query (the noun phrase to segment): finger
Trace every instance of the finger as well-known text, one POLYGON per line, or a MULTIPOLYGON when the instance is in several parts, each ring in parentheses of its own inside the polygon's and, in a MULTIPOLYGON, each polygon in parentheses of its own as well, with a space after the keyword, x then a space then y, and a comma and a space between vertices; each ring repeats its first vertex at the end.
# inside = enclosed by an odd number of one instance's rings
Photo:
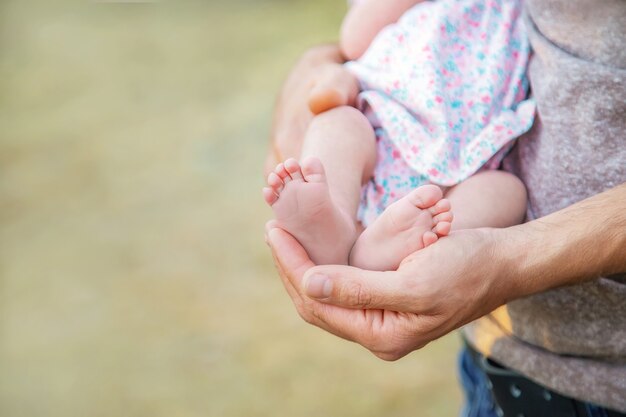
POLYGON ((365 319, 365 310, 349 309, 319 302, 311 299, 307 299, 304 303, 309 313, 310 319, 308 322, 338 337, 365 345, 362 339, 364 334, 371 335, 371 329, 365 319))
POLYGON ((268 231, 268 239, 273 252, 278 262, 283 269, 289 276, 291 282, 298 288, 302 278, 307 270, 315 266, 304 249, 300 244, 293 236, 281 229, 277 228, 273 228, 268 231))
POLYGON ((310 308, 314 319, 311 323, 339 337, 358 343, 373 353, 378 357, 385 360, 397 360, 414 350, 423 346, 431 340, 426 334, 428 329, 422 329, 423 324, 431 324, 420 321, 420 315, 384 310, 377 310, 349 309, 319 302, 311 301, 310 308))
POLYGON ((300 244, 289 234, 281 229, 271 228, 268 232, 268 238, 279 274, 288 293, 295 305, 301 317, 307 322, 345 339, 359 342, 359 335, 372 333, 366 329, 363 311, 347 309, 331 305, 323 304, 300 295, 301 287, 300 282, 304 273, 314 265, 300 244))
POLYGON ((416 290, 412 284, 414 280, 402 273, 397 271, 383 272, 363 270, 348 266, 328 265, 315 267, 306 272, 303 282, 304 293, 308 296, 321 302, 354 309, 384 309, 401 312, 414 312, 415 308, 416 290))
POLYGON ((308 318, 303 316, 302 305, 302 297, 300 293, 301 280, 305 272, 314 265, 303 248, 293 236, 281 229, 277 228, 272 228, 267 231, 267 241, 271 248, 275 264, 279 272, 280 277, 289 295, 295 303, 299 313, 308 321, 308 318))
POLYGON ((271 229, 278 227, 278 223, 275 219, 271 219, 265 223, 264 230, 264 239, 266 243, 269 247, 269 238, 268 234, 271 229))
MULTIPOLYGON (((274 255, 275 261, 286 288, 300 314, 307 322, 341 338, 359 343, 382 359, 389 360, 397 359, 411 351, 407 346, 413 346, 414 341, 398 336, 409 334, 408 330, 415 327, 415 315, 399 313, 392 311, 355 309, 342 307, 317 301, 301 295, 300 278, 310 270, 325 269, 318 267, 313 268, 313 263, 299 243, 290 235, 281 229, 269 229, 268 236, 274 255)), ((372 272, 370 274, 379 274, 381 279, 385 279, 388 273, 372 272)))
POLYGON ((341 106, 346 105, 354 106, 359 89, 358 81, 355 76, 342 65, 334 64, 329 64, 322 67, 318 70, 316 82, 309 95, 309 107, 312 113, 316 115, 328 110, 341 106))

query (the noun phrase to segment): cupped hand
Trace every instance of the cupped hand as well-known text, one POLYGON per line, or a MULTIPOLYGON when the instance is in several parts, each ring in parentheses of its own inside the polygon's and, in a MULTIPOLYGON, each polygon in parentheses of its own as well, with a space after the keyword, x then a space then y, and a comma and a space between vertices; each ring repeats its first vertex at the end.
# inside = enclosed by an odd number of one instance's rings
POLYGON ((315 266, 302 246, 288 233, 278 228, 269 228, 266 237, 282 280, 300 315, 305 321, 340 337, 359 343, 380 358, 387 360, 396 360, 459 327, 488 313, 506 302, 514 290, 507 281, 505 261, 497 258, 498 247, 506 237, 501 235, 505 229, 479 229, 458 231, 430 246, 407 257, 397 271, 387 272, 368 271, 348 266, 329 265, 315 266))

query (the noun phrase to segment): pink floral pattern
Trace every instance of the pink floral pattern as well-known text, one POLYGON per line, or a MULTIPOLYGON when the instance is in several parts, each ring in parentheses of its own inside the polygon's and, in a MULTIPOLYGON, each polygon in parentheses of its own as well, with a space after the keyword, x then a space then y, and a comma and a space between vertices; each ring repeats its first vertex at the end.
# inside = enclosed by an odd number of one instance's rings
POLYGON ((369 224, 390 204, 420 185, 430 183, 452 187, 483 168, 496 169, 516 138, 532 127, 535 110, 534 100, 527 98, 528 86, 525 76, 530 50, 521 18, 522 2, 515 0, 441 0, 421 3, 411 9, 395 24, 388 26, 378 35, 362 58, 345 64, 360 80, 362 91, 359 97, 360 108, 370 117, 378 135, 378 159, 373 179, 364 187, 359 217, 365 225, 369 224))

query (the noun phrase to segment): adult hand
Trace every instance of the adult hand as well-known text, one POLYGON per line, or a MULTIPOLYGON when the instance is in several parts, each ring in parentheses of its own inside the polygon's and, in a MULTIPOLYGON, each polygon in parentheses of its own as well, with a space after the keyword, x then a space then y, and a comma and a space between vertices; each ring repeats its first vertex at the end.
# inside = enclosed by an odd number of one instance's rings
POLYGON ((570 285, 597 278, 626 272, 626 183, 539 219, 506 229, 478 229, 457 231, 430 246, 407 257, 396 272, 366 271, 347 266, 315 266, 295 239, 280 229, 268 229, 267 238, 282 280, 298 311, 305 320, 334 334, 361 344, 382 359, 395 360, 514 299, 565 285, 570 285))
POLYGON ((459 327, 493 310, 507 301, 507 294, 512 294, 502 263, 494 263, 492 258, 493 246, 497 240, 494 235, 503 231, 494 229, 477 229, 456 232, 433 245, 408 256, 397 271, 389 272, 367 271, 348 266, 315 266, 304 250, 292 236, 280 229, 269 229, 267 238, 282 280, 299 313, 304 320, 343 338, 359 343, 380 358, 387 360, 396 360, 459 327))
POLYGON ((331 44, 313 47, 303 54, 291 71, 281 90, 277 100, 272 124, 271 135, 272 146, 266 160, 265 167, 266 175, 274 169, 277 163, 291 157, 299 158, 304 134, 313 116, 309 106, 310 94, 322 72, 327 68, 331 68, 344 61, 338 46, 331 44))

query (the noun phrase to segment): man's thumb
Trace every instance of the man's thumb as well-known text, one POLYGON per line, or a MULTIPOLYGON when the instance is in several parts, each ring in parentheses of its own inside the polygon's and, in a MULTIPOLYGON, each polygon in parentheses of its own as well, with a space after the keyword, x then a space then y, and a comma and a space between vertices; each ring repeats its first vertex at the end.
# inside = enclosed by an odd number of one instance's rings
POLYGON ((313 267, 306 272, 303 281, 304 293, 309 297, 324 303, 332 304, 348 308, 369 309, 393 309, 397 307, 397 302, 400 290, 397 285, 399 281, 398 272, 382 272, 362 270, 354 267, 333 265, 327 265, 313 267))

